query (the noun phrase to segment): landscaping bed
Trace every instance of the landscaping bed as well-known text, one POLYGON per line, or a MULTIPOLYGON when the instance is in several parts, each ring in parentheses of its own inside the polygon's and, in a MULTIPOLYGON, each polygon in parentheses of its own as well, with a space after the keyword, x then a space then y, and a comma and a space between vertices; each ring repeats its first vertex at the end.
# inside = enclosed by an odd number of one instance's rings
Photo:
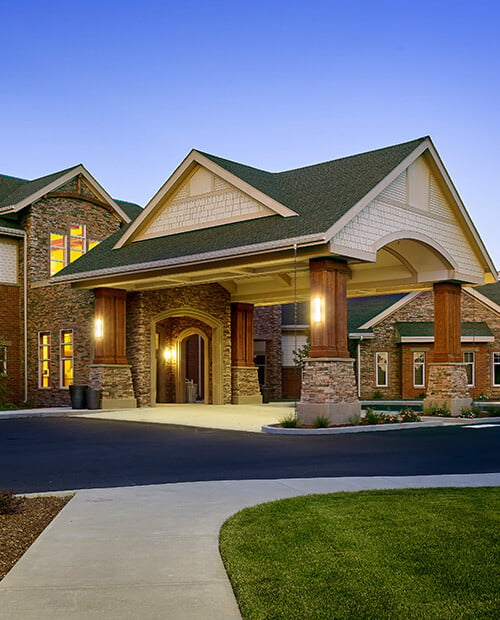
POLYGON ((72 497, 72 495, 58 496, 49 496, 23 497, 17 502, 17 498, 7 499, 2 502, 5 492, 0 492, 0 580, 1 580, 72 497), (16 502, 17 506, 13 506, 14 512, 3 513, 2 506, 16 502))

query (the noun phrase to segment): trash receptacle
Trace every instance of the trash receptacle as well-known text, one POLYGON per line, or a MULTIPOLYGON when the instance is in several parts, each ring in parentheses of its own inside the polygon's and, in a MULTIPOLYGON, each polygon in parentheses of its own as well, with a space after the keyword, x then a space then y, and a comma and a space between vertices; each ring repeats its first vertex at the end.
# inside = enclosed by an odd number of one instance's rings
POLYGON ((94 389, 88 388, 86 393, 87 409, 100 409, 101 390, 94 389))
POLYGON ((194 384, 194 381, 190 380, 186 380, 186 402, 191 403, 196 403, 197 388, 197 384, 194 384))
POLYGON ((269 403, 270 401, 271 393, 272 389, 269 387, 263 387, 265 386, 261 387, 261 391, 262 395, 263 403, 269 403))
POLYGON ((88 385, 82 385, 74 384, 69 386, 70 397, 71 401, 71 405, 73 409, 86 409, 86 394, 88 385))

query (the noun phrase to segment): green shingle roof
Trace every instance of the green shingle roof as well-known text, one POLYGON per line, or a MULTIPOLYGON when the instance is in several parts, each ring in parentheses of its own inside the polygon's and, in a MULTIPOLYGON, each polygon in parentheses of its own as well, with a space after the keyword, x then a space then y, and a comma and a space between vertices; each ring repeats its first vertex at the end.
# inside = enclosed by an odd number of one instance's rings
POLYGON ((495 303, 500 306, 500 281, 495 283, 489 284, 477 287, 474 289, 480 293, 488 298, 495 303))
POLYGON ((95 251, 83 256, 60 272, 59 276, 78 275, 104 268, 110 269, 201 254, 234 249, 242 246, 296 238, 308 235, 322 235, 420 145, 427 138, 421 138, 409 142, 311 166, 278 173, 271 173, 205 153, 200 153, 231 173, 297 213, 298 217, 270 216, 130 243, 118 249, 112 249, 120 236, 115 236, 107 242, 101 243, 95 251))
POLYGON ((12 177, 4 177, 0 178, 0 208, 14 205, 35 193, 51 183, 69 172, 77 166, 74 166, 67 169, 60 171, 32 180, 16 179, 12 177), (9 181, 9 179, 14 179, 15 182, 9 181), (2 189, 6 190, 4 194, 2 189))
MULTIPOLYGON (((434 322, 396 322, 395 326, 401 337, 434 337, 434 322)), ((461 322, 461 337, 467 337, 494 336, 486 323, 482 322, 461 322)))

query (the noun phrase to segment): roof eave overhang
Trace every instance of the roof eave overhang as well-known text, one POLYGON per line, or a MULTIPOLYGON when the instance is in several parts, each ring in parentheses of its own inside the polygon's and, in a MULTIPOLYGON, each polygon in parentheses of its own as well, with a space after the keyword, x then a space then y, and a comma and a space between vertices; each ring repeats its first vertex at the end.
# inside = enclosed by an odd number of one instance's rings
POLYGON ((18 202, 0 209, 0 213, 13 212, 18 212, 24 208, 43 198, 47 194, 59 188, 67 183, 76 176, 81 174, 92 187, 98 192, 125 223, 129 223, 131 219, 81 163, 62 176, 44 186, 18 202))
POLYGON ((297 213, 220 166, 199 152, 193 149, 181 163, 144 208, 143 212, 138 216, 120 239, 116 243, 113 249, 118 249, 131 242, 146 224, 152 216, 168 197, 174 193, 182 180, 198 165, 207 169, 252 198, 268 207, 277 214, 286 217, 298 216, 297 213))
MULTIPOLYGON (((400 336, 398 340, 400 343, 405 344, 434 343, 434 336, 400 336)), ((461 336, 461 343, 485 343, 494 342, 495 340, 494 336, 461 336)))
POLYGON ((0 226, 0 234, 5 235, 18 237, 22 237, 21 238, 25 236, 25 232, 24 231, 3 226, 0 226))

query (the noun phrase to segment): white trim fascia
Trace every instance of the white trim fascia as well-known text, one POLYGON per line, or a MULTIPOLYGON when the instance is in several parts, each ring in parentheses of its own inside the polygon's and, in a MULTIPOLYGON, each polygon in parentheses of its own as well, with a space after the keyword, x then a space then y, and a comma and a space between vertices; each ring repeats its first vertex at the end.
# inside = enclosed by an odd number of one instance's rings
POLYGON ((7 210, 17 212, 29 205, 39 200, 45 195, 64 185, 80 173, 89 182, 92 187, 102 195, 110 205, 120 216, 126 223, 131 221, 130 217, 124 212, 107 192, 87 170, 81 163, 73 168, 61 177, 42 187, 42 188, 15 204, 5 207, 2 211, 7 210))
MULTIPOLYGON (((434 343, 434 336, 401 336, 398 341, 403 344, 416 343, 434 343)), ((479 343, 494 342, 495 340, 494 336, 461 336, 461 343, 479 343)))
POLYGON ((298 216, 296 212, 290 209, 223 168, 197 151, 193 149, 151 199, 140 214, 122 237, 115 244, 114 249, 118 249, 127 243, 155 212, 161 202, 190 170, 195 163, 210 171, 255 200, 266 206, 277 214, 287 217, 298 216))
POLYGON ((77 282, 102 276, 111 276, 126 273, 130 275, 148 271, 155 271, 165 268, 179 266, 187 267, 216 259, 228 259, 261 254, 270 251, 278 251, 302 246, 320 245, 324 244, 324 237, 316 235, 309 235, 300 237, 232 248, 192 255, 142 263, 137 263, 95 270, 83 273, 57 276, 52 276, 51 282, 77 282))
POLYGON ((475 289, 471 287, 464 287, 464 291, 473 297, 484 305, 491 309, 500 315, 500 306, 484 295, 475 289))
POLYGON ((24 237, 25 235, 24 231, 22 231, 18 229, 13 229, 6 227, 0 226, 0 233, 18 237, 24 237))
POLYGON ((431 146, 430 138, 425 138, 422 143, 415 148, 407 157, 353 206, 324 233, 327 240, 331 240, 338 233, 361 211, 373 200, 412 163, 415 160, 427 149, 431 146))
POLYGON ((408 294, 393 304, 359 327, 359 329, 370 329, 377 324, 411 301, 422 292, 420 291, 416 291, 408 294))

